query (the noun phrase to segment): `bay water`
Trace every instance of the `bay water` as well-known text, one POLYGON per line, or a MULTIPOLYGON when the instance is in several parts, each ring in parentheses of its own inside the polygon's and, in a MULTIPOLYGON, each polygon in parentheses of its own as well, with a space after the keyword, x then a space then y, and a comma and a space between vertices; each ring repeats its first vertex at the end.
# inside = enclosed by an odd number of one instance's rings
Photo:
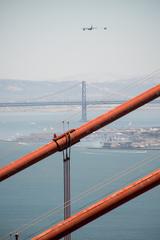
MULTIPOLYGON (((14 239, 13 235, 16 230, 20 233, 20 239, 28 239, 43 231, 54 224, 63 219, 63 168, 62 153, 57 153, 24 170, 1 183, 0 188, 0 239, 14 239)), ((95 146, 95 142, 89 142, 90 146, 84 144, 80 144, 71 148, 71 168, 72 212, 73 214, 113 192, 142 177, 160 167, 159 160, 160 151, 156 150, 152 151, 118 150, 97 149, 91 147, 95 146), (140 165, 134 170, 120 178, 118 177, 122 172, 126 172, 130 169, 140 165)), ((160 188, 157 187, 127 203, 73 233, 71 239, 80 240, 94 240, 98 239, 103 240, 107 239, 114 240, 118 239, 123 240, 160 240, 160 188)), ((25 110, 5 111, 0 111, 0 167, 37 148, 46 142, 24 143, 14 141, 18 136, 42 132, 57 132, 62 131, 62 120, 69 120, 71 129, 82 125, 80 108, 70 107, 67 108, 61 107, 60 108, 32 109, 25 110)), ((108 126, 112 128, 145 127, 160 127, 160 109, 158 105, 155 107, 145 107, 136 111, 108 126)), ((88 112, 88 119, 95 117, 106 110, 106 107, 91 107, 88 112)))

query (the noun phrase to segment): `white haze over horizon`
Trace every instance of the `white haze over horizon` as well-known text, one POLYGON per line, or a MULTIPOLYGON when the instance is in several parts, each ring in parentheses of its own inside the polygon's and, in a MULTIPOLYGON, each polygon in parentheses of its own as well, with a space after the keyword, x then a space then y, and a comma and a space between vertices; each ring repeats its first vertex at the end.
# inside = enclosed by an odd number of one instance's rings
POLYGON ((157 69, 160 69, 160 30, 159 26, 160 20, 160 0, 96 0, 83 0, 79 1, 75 0, 0 0, 0 30, 1 34, 0 41, 0 79, 38 80, 57 81, 67 81, 72 80, 79 81, 83 80, 90 81, 113 81, 130 78, 139 77, 143 77, 157 69), (99 29, 92 31, 83 31, 82 27, 88 27, 92 24, 99 29), (103 31, 103 27, 108 27, 107 31, 103 31))

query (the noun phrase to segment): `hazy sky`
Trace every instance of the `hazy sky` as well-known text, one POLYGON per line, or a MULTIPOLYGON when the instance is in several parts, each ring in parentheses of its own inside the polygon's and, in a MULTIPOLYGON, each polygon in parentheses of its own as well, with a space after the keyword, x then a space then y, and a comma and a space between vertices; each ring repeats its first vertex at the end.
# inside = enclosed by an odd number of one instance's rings
POLYGON ((142 74, 147 74, 160 67, 160 0, 0 0, 0 79, 13 79, 48 80, 69 79, 69 76, 88 76, 108 73, 118 76, 125 75, 136 76, 142 74), (82 27, 89 26, 92 24, 99 28, 95 31, 83 31, 82 27), (108 31, 103 31, 104 26, 108 27, 108 31))

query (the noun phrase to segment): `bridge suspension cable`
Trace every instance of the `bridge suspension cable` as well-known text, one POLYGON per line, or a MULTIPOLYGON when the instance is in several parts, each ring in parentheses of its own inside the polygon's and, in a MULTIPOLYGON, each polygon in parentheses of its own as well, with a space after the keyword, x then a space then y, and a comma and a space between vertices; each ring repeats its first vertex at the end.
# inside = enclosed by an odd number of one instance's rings
MULTIPOLYGON (((95 131, 114 121, 127 114, 149 102, 159 97, 160 95, 160 84, 122 104, 110 111, 105 113, 98 117, 84 124, 80 127, 76 129, 72 129, 69 131, 71 139, 71 145, 73 145, 77 143, 81 139, 95 131)), ((23 157, 0 169, 0 181, 4 180, 9 177, 41 160, 58 151, 62 151, 64 149, 68 147, 66 137, 65 137, 67 133, 64 134, 55 139, 51 142, 28 154, 23 157)))
MULTIPOLYGON (((156 69, 150 73, 145 76, 140 78, 139 80, 135 80, 134 82, 128 82, 125 86, 121 86, 121 87, 116 90, 118 91, 112 91, 111 89, 107 89, 103 87, 103 88, 96 85, 92 83, 89 83, 89 86, 96 88, 96 89, 105 92, 103 93, 107 92, 107 98, 109 98, 113 97, 113 93, 115 95, 117 95, 117 97, 122 97, 124 98, 120 100, 124 100, 128 98, 129 100, 130 96, 127 93, 129 89, 135 90, 135 87, 144 86, 144 84, 146 81, 147 80, 151 80, 150 83, 157 84, 159 83, 153 83, 153 77, 157 76, 155 75, 159 73, 160 73, 160 68, 157 69, 156 69)), ((104 100, 106 100, 105 98, 104 100)))
MULTIPOLYGON (((112 90, 107 88, 107 89, 103 87, 97 86, 96 84, 92 83, 91 83, 86 84, 90 86, 88 87, 93 87, 94 88, 98 91, 100 91, 106 94, 107 94, 107 98, 110 98, 114 96, 112 95, 117 95, 118 99, 120 97, 121 99, 123 96, 123 99, 120 100, 122 100, 125 99, 124 100, 130 97, 128 95, 124 95, 124 93, 119 92, 121 91, 116 92, 112 90)), ((105 100, 107 99, 103 99, 101 100, 105 100)))
MULTIPOLYGON (((159 91, 156 92, 159 94, 159 91)), ((59 140, 59 139, 58 138, 58 140, 59 140)))
POLYGON ((159 83, 153 83, 153 77, 155 77, 157 73, 160 73, 160 68, 157 69, 152 72, 141 78, 140 79, 138 82, 136 81, 130 84, 129 84, 122 89, 123 90, 126 92, 127 91, 131 88, 142 86, 144 86, 144 84, 146 81, 147 80, 152 80, 149 82, 154 84, 154 85, 159 83))
MULTIPOLYGON (((140 163, 139 162, 135 164, 134 164, 128 168, 121 171, 120 173, 116 174, 109 178, 108 177, 104 179, 96 184, 92 186, 85 191, 81 192, 78 196, 74 197, 70 203, 70 201, 66 202, 66 207, 74 204, 78 202, 92 194, 99 191, 105 187, 112 184, 126 176, 135 171, 149 164, 150 163, 159 159, 159 154, 153 154, 152 156, 148 156, 142 159, 140 163)), ((2 238, 1 240, 5 240, 9 239, 9 234, 13 235, 17 232, 21 235, 21 239, 23 239, 22 236, 22 234, 30 228, 45 220, 49 217, 58 214, 64 210, 64 209, 63 205, 60 205, 55 208, 51 209, 42 215, 34 219, 29 223, 21 227, 16 229, 3 237, 2 238)))
POLYGON ((72 86, 59 90, 55 92, 46 94, 38 97, 33 98, 29 101, 35 100, 39 100, 52 96, 53 97, 64 93, 71 90, 72 89, 80 85, 82 83, 79 82, 77 83, 72 85, 72 86))
MULTIPOLYGON (((107 98, 111 98, 113 97, 112 94, 116 94, 119 93, 117 94, 121 93, 119 94, 124 98, 120 100, 126 99, 126 97, 129 98, 131 97, 127 94, 126 94, 130 89, 135 90, 136 88, 137 87, 144 86, 144 84, 146 81, 147 80, 151 80, 150 83, 153 82, 153 77, 155 77, 157 73, 158 75, 160 72, 160 68, 158 68, 156 69, 150 73, 143 77, 138 81, 137 80, 131 83, 129 82, 128 81, 127 85, 121 87, 117 89, 117 92, 115 92, 108 90, 107 97, 107 98), (152 76, 152 80, 151 78, 152 76)), ((107 91, 105 88, 102 88, 90 83, 89 85, 93 86, 95 88, 100 90, 104 92, 107 91)), ((88 112, 90 113, 95 111, 94 109, 90 109, 88 106, 88 112)), ((104 99, 101 101, 106 101, 106 99, 104 99)))
POLYGON ((118 191, 113 193, 88 207, 73 215, 69 218, 65 220, 58 223, 42 233, 32 238, 32 240, 56 240, 60 239, 66 235, 78 229, 92 221, 105 214, 120 206, 125 203, 133 199, 147 191, 159 185, 160 183, 160 169, 157 169, 157 170, 142 178, 121 189, 118 191))

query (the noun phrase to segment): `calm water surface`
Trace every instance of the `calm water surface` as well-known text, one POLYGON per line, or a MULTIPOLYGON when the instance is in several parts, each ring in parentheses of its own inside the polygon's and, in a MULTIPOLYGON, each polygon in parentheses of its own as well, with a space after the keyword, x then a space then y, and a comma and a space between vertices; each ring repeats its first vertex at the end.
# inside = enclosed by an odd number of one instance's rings
MULTIPOLYGON (((41 232, 63 218, 63 174, 62 153, 57 153, 1 183, 0 190, 0 234, 1 238, 19 227, 21 230, 20 239, 29 239, 36 234, 41 232), (57 207, 59 207, 57 214, 52 213, 41 222, 37 222, 25 230, 31 220, 57 207)), ((72 208, 73 213, 104 197, 114 191, 147 174, 160 166, 158 158, 160 151, 118 151, 95 149, 91 149, 84 147, 78 147, 74 146, 72 149, 71 168, 72 197, 73 201, 72 208), (144 164, 144 161, 146 164, 127 175, 110 184, 111 178, 118 175, 123 171, 138 164, 144 164), (74 200, 80 193, 85 191, 96 185, 90 194, 83 195, 78 201, 74 200), (151 158, 156 160, 148 162, 151 158), (98 183, 102 183, 99 188, 98 183)), ((160 232, 160 188, 157 187, 104 216, 73 233, 73 239, 82 240, 100 239, 121 240, 159 240, 160 232)), ((40 111, 32 112, 0 112, 0 127, 1 125, 0 139, 11 139, 17 136, 34 132, 49 131, 54 131, 62 129, 61 120, 69 118, 77 111, 70 113, 68 108, 63 111, 55 112, 44 112, 40 111)), ((160 109, 145 109, 135 112, 111 125, 111 127, 124 127, 128 126, 137 127, 151 127, 156 126, 160 127, 160 109)), ((0 164, 1 166, 40 146, 42 144, 29 144, 23 145, 13 142, 0 141, 0 164)), ((80 114, 75 114, 75 118, 69 121, 72 128, 80 125, 80 114)), ((104 111, 104 109, 92 109, 89 114, 89 119, 104 111)))

